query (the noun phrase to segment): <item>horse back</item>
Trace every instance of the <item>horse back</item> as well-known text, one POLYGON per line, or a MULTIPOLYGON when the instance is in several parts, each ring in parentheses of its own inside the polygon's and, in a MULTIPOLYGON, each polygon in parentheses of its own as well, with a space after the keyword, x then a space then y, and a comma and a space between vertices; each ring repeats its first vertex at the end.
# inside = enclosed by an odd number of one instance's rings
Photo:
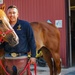
POLYGON ((60 33, 58 29, 57 29, 55 25, 49 23, 43 22, 31 22, 31 26, 33 30, 35 38, 36 43, 39 48, 43 46, 45 46, 46 47, 47 45, 47 49, 49 45, 52 49, 55 45, 55 49, 56 48, 59 46, 60 42, 60 33))

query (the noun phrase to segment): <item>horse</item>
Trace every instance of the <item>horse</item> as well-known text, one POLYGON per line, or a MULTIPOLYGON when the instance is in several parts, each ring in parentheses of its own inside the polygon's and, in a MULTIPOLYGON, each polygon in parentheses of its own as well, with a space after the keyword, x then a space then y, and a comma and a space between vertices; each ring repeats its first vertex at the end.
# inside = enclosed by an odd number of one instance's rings
POLYGON ((9 22, 9 20, 6 15, 4 11, 5 9, 5 5, 3 5, 0 10, 0 41, 4 40, 4 41, 8 42, 11 46, 14 46, 18 44, 19 43, 19 39, 17 35, 11 26, 9 22))
MULTIPOLYGON (((60 49, 59 51, 60 45, 60 32, 55 26, 55 25, 44 22, 32 22, 30 23, 33 30, 36 44, 36 49, 37 51, 41 50, 43 54, 43 56, 47 63, 49 67, 50 71, 50 75, 61 75, 61 69, 60 54, 60 49), (53 57, 53 61, 52 59, 53 57)), ((3 32, 10 30, 12 30, 13 32, 8 32, 10 33, 5 35, 4 33, 2 34, 6 36, 4 37, 0 34, 1 35, 3 40, 7 42, 11 45, 13 45, 11 46, 15 45, 15 43, 13 39, 12 39, 14 36, 15 36, 15 40, 17 40, 16 36, 17 37, 15 33, 14 34, 14 31, 10 26, 9 21, 8 23, 8 19, 5 14, 3 10, 0 9, 0 16, 4 16, 4 18, 2 18, 3 24, 0 26, 0 29, 2 25, 3 28, 2 29, 3 32), (12 35, 12 37, 11 39, 11 36, 8 35, 12 35), (10 43, 10 39, 12 40, 10 43), (6 28, 8 29, 5 29, 6 28)), ((6 75, 5 74, 3 70, 1 67, 0 71, 2 75, 6 75), (1 72, 2 70, 3 72, 1 72)))
POLYGON ((33 30, 36 44, 36 48, 37 52, 39 50, 41 50, 43 54, 43 57, 46 61, 49 67, 50 71, 50 75, 61 75, 61 69, 60 54, 60 49, 59 51, 60 47, 60 32, 56 27, 55 25, 45 22, 32 22, 30 23, 33 30), (52 59, 53 57, 53 61, 52 59))
MULTIPOLYGON (((0 46, 5 40, 5 42, 9 42, 7 43, 13 47, 15 46, 19 43, 19 39, 17 35, 9 23, 9 19, 7 17, 4 11, 5 9, 5 5, 2 5, 0 9, 0 46)), ((3 49, 0 49, 0 60, 2 60, 2 55, 3 57, 4 53, 3 49)), ((1 63, 0 65, 0 75, 5 75, 3 69, 1 67, 1 63)))

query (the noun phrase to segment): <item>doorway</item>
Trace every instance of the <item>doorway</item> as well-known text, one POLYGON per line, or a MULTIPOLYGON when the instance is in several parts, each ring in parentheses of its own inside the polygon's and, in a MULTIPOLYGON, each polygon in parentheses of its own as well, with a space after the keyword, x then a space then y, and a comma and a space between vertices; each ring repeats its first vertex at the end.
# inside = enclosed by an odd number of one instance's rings
POLYGON ((75 0, 70 0, 70 6, 71 10, 70 8, 71 16, 71 42, 72 50, 71 48, 72 52, 72 66, 75 66, 75 0))

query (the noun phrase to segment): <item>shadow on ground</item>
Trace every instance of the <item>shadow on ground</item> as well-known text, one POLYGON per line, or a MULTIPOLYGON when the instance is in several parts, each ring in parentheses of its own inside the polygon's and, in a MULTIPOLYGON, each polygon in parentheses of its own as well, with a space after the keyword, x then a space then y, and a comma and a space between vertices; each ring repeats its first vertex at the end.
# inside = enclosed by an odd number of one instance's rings
POLYGON ((64 75, 75 75, 75 71, 71 71, 73 72, 70 72, 64 75))

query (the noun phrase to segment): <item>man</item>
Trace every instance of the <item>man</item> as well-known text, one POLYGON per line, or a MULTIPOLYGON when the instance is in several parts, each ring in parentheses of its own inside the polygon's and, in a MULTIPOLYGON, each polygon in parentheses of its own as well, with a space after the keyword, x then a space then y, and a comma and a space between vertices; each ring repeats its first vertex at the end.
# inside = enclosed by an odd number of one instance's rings
MULTIPOLYGON (((32 29, 30 25, 27 21, 25 21, 18 19, 19 13, 17 7, 14 5, 10 6, 9 6, 7 10, 7 15, 9 19, 9 21, 11 25, 17 34, 19 38, 19 44, 14 47, 12 47, 7 43, 6 42, 4 46, 5 54, 5 60, 4 65, 6 69, 11 75, 15 75, 16 72, 18 75, 20 74, 20 73, 24 68, 28 61, 27 60, 27 54, 30 50, 31 52, 31 56, 30 60, 29 60, 31 64, 34 64, 36 61, 36 57, 35 59, 36 53, 36 47, 33 33, 32 29)), ((27 73, 23 74, 26 75, 27 75, 27 73)))

